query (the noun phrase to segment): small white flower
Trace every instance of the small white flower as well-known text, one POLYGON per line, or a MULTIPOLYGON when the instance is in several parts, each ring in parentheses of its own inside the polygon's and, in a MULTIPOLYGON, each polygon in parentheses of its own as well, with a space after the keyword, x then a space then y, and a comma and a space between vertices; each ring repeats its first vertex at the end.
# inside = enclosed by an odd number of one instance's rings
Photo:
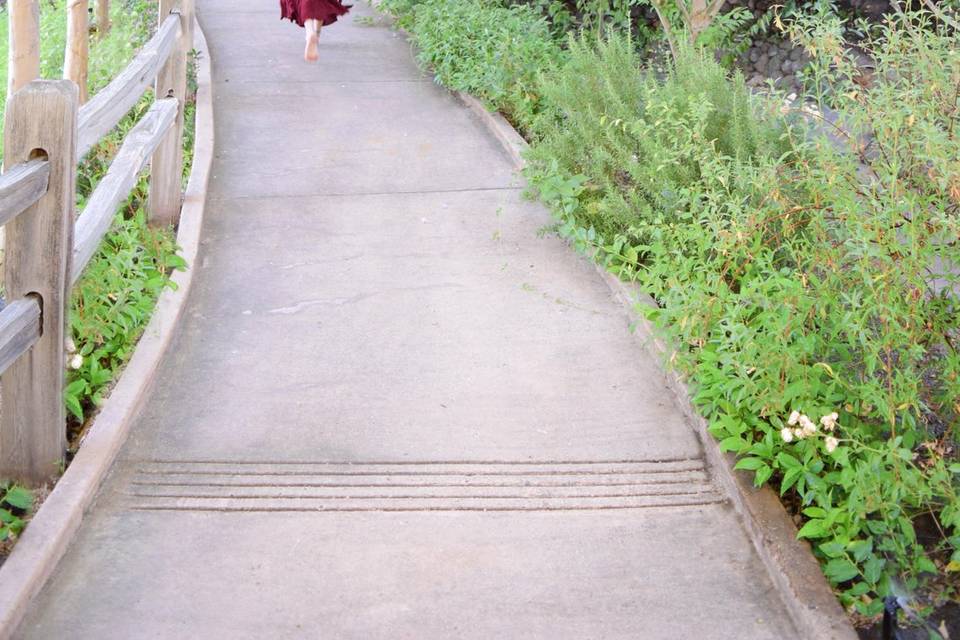
POLYGON ((65 342, 65 349, 68 354, 72 354, 76 352, 76 347, 75 343, 71 337, 68 337, 65 342))
POLYGON ((71 369, 76 370, 83 366, 83 357, 79 354, 75 354, 70 360, 69 365, 71 369))
POLYGON ((791 429, 786 427, 781 430, 781 436, 784 442, 789 443, 795 438, 791 429))
POLYGON ((825 440, 825 444, 827 452, 831 453, 835 451, 839 444, 838 439, 832 436, 828 436, 825 440))
POLYGON ((789 416, 787 424, 791 426, 795 426, 798 422, 801 416, 799 411, 794 410, 789 416))
POLYGON ((807 415, 802 415, 800 418, 799 423, 805 437, 813 435, 816 431, 817 427, 810 419, 807 415))
POLYGON ((802 440, 805 436, 806 435, 803 429, 799 428, 794 428, 793 431, 794 437, 798 440, 802 440))
POLYGON ((837 421, 839 417, 837 413, 833 412, 831 414, 824 416, 820 419, 820 422, 826 430, 831 431, 835 429, 837 425, 837 421))

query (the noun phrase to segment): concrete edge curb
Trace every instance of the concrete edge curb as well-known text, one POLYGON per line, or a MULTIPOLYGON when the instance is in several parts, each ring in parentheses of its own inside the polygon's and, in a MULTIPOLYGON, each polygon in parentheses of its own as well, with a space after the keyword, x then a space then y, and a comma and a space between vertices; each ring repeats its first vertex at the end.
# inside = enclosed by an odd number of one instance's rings
MULTIPOLYGON (((774 491, 768 487, 756 489, 747 473, 734 470, 735 458, 731 453, 724 454, 709 431, 707 421, 695 410, 687 384, 679 374, 663 366, 672 350, 655 335, 652 325, 636 311, 639 306, 656 306, 655 301, 635 284, 624 282, 595 263, 595 267, 617 300, 623 305, 625 313, 635 329, 635 335, 647 352, 661 363, 660 370, 664 380, 684 414, 698 435, 713 473, 726 490, 751 540, 799 633, 805 638, 829 640, 854 640, 858 637, 823 574, 807 543, 797 539, 797 529, 774 491)), ((524 167, 523 150, 529 145, 501 114, 488 111, 481 102, 469 94, 457 92, 457 96, 482 122, 500 142, 518 170, 524 167)))
POLYGON ((191 286, 200 244, 200 236, 205 208, 207 187, 212 163, 214 135, 209 52, 202 29, 196 22, 194 49, 199 50, 194 160, 183 204, 177 240, 189 268, 170 276, 177 288, 166 290, 161 294, 151 319, 118 382, 94 421, 73 461, 35 515, 0 570, 0 640, 8 639, 20 624, 32 599, 39 593, 63 556, 127 436, 131 425, 154 381, 157 368, 176 332, 191 286))

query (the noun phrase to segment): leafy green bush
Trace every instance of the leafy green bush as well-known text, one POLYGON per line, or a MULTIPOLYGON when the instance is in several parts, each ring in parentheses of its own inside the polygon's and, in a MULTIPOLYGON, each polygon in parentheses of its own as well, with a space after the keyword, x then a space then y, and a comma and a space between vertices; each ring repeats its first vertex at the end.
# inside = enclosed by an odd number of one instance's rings
POLYGON ((554 66, 562 52, 552 37, 546 21, 532 8, 524 6, 503 7, 494 0, 391 0, 381 8, 397 13, 400 25, 411 30, 419 50, 418 59, 433 70, 439 82, 452 89, 474 94, 501 111, 522 128, 528 127, 539 107, 540 98, 535 89, 537 73, 554 66))
POLYGON ((702 180, 701 160, 685 148, 694 144, 727 156, 748 160, 761 155, 778 156, 787 149, 781 140, 782 124, 757 118, 757 108, 739 76, 731 83, 722 68, 688 49, 680 48, 683 59, 665 84, 642 70, 642 60, 629 36, 615 35, 597 44, 589 39, 570 39, 568 60, 556 70, 542 75, 538 91, 543 95, 542 113, 533 127, 534 146, 529 155, 528 175, 536 184, 539 177, 558 173, 569 176, 582 174, 588 177, 577 222, 608 238, 621 233, 633 238, 637 220, 658 220, 672 215, 680 191, 702 180), (690 125, 695 119, 701 121, 696 128, 690 125))
POLYGON ((70 322, 75 351, 70 357, 75 360, 69 372, 65 398, 68 409, 77 420, 83 421, 85 411, 99 405, 103 394, 131 355, 151 315, 157 299, 162 291, 171 285, 168 275, 171 270, 186 267, 183 259, 176 255, 177 248, 169 230, 149 228, 142 204, 147 196, 145 179, 132 196, 75 288, 70 322))
MULTIPOLYGON (((569 74, 545 79, 545 114, 561 114, 559 121, 539 130, 530 177, 564 217, 562 229, 622 273, 631 273, 661 304, 647 314, 680 348, 674 363, 693 378, 697 402, 724 448, 742 456, 737 467, 755 472, 757 484, 774 480, 807 520, 799 534, 812 540, 844 602, 872 615, 882 606, 877 596, 916 586, 920 575, 960 571, 960 465, 956 461, 960 384, 957 241, 960 237, 955 88, 960 69, 956 35, 896 23, 881 29, 869 43, 880 69, 866 89, 860 70, 842 63, 842 51, 828 49, 832 94, 850 127, 859 132, 847 150, 817 131, 800 138, 787 122, 751 107, 739 78, 729 82, 708 60, 683 55, 663 84, 647 78, 623 81, 627 48, 612 41, 593 50, 573 46, 569 74), (916 531, 918 521, 935 533, 936 542, 921 544, 916 531), (592 68, 595 77, 578 80, 575 75, 592 68)), ((811 38, 807 44, 823 48, 828 40, 811 38)))

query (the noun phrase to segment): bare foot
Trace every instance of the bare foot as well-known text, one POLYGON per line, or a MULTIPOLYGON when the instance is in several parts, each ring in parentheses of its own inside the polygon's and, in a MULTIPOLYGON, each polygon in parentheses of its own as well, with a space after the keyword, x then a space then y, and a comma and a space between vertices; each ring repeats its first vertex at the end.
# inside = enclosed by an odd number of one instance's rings
POLYGON ((316 33, 312 33, 307 36, 307 40, 304 55, 305 61, 313 63, 318 61, 318 37, 316 33))

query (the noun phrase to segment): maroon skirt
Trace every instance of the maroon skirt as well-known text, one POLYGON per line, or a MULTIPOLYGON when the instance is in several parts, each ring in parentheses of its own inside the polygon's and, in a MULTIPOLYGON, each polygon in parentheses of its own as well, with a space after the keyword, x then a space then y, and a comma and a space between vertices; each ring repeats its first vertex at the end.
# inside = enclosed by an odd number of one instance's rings
POLYGON ((280 0, 282 14, 281 19, 288 19, 303 27, 306 20, 318 20, 325 26, 332 24, 341 16, 346 14, 351 7, 342 5, 341 0, 280 0))

